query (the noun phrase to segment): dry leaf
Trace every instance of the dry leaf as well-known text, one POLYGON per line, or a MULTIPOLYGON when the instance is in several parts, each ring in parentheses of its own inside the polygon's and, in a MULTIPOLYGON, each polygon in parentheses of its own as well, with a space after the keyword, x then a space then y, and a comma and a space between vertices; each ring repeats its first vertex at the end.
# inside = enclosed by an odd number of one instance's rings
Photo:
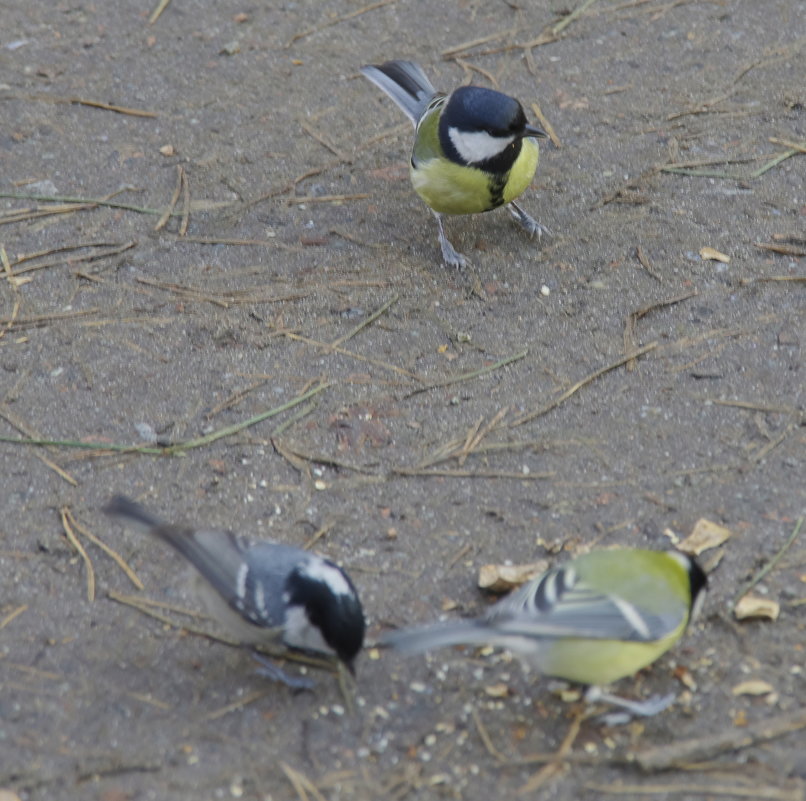
POLYGON ((780 610, 780 606, 775 600, 752 595, 744 595, 736 604, 734 608, 734 614, 738 620, 742 620, 750 618, 762 618, 772 620, 777 620, 780 610))
POLYGON ((686 687, 690 690, 695 691, 697 690, 697 685, 695 680, 689 669, 679 664, 675 669, 674 672, 675 677, 686 687))
POLYGON ((702 517, 695 524, 691 534, 678 544, 677 548, 681 551, 696 556, 705 551, 719 546, 732 536, 732 532, 727 528, 712 522, 702 517))
POLYGON ((733 687, 731 691, 734 696, 745 695, 761 696, 774 692, 774 687, 766 681, 756 679, 741 682, 733 687))
POLYGON ((495 593, 501 593, 508 592, 524 583, 541 575, 548 569, 548 563, 545 559, 534 563, 519 565, 497 565, 491 564, 480 566, 478 578, 478 587, 483 590, 495 593))
POLYGON ((730 263, 730 258, 729 256, 714 249, 708 246, 700 248, 699 254, 703 260, 712 260, 719 261, 723 263, 730 263))

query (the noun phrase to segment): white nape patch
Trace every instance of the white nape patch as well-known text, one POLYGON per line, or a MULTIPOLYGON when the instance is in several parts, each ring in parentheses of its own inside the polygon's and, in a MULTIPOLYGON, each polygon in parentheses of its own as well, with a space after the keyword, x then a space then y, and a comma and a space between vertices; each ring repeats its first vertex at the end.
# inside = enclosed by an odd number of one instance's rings
POLYGON ((501 137, 493 136, 484 131, 463 131, 454 127, 449 127, 449 136, 452 143, 463 160, 468 163, 475 163, 482 162, 499 155, 515 140, 515 136, 501 137))
POLYGON ((634 605, 623 599, 611 596, 610 599, 633 629, 643 640, 650 640, 653 636, 647 624, 634 605))
POLYGON ((327 585, 335 595, 352 596, 354 593, 340 569, 319 558, 311 558, 302 568, 301 572, 306 576, 310 578, 321 582, 327 585))
POLYGON ((336 653, 325 641, 319 629, 310 622, 303 606, 294 605, 287 608, 283 628, 283 641, 288 645, 295 648, 328 654, 336 653))
POLYGON ((246 593, 246 581, 249 571, 249 565, 244 561, 239 568, 236 577, 236 594, 239 599, 244 600, 246 593))

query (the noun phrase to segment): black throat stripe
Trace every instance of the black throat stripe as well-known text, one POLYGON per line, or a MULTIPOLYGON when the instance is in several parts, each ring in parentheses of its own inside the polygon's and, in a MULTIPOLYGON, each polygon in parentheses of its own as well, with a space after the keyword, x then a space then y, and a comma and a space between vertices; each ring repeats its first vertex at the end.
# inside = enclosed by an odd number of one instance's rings
POLYGON ((498 173, 489 173, 489 187, 491 208, 496 208, 504 204, 504 190, 509 176, 509 172, 502 174, 498 173))

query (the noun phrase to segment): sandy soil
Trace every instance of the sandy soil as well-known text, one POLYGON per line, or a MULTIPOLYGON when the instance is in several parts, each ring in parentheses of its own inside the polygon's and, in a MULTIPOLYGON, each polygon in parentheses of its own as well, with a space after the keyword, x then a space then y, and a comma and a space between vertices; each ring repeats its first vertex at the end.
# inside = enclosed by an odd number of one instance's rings
POLYGON ((373 639, 390 626, 484 609, 475 574, 484 563, 559 558, 595 544, 663 548, 703 517, 730 528, 704 617, 678 648, 618 691, 631 695, 678 691, 682 702, 655 719, 613 730, 586 719, 568 753, 527 796, 551 799, 631 797, 619 782, 662 799, 804 799, 805 532, 800 534, 756 590, 781 604, 779 620, 736 623, 731 610, 738 588, 781 551, 806 507, 804 403, 806 203, 806 25, 800 0, 597 0, 557 33, 571 6, 545 2, 304 0, 282 4, 174 0, 152 25, 149 3, 10 2, 0 4, 0 241, 5 249, 0 318, 0 435, 66 442, 50 447, 0 443, 4 511, 0 527, 0 785, 24 799, 467 799, 512 798, 542 767, 524 756, 557 751, 578 709, 504 657, 448 652, 409 660, 372 650, 360 659, 353 713, 335 680, 323 672, 314 693, 295 695, 259 679, 248 654, 160 622, 109 597, 115 592, 188 606, 183 567, 163 547, 109 523, 99 509, 113 492, 126 492, 166 515, 314 547, 345 565, 361 590, 373 639), (447 222, 451 238, 474 263, 464 274, 440 265, 434 223, 406 179, 410 125, 357 71, 361 63, 413 57, 445 89, 471 79, 539 105, 560 146, 547 145, 524 206, 554 233, 540 243, 524 237, 503 211, 447 222), (794 732, 746 748, 688 754, 698 770, 644 774, 622 756, 696 737, 740 733, 787 715, 794 732), (83 530, 115 549, 146 585, 142 593, 83 530), (95 601, 88 601, 88 568, 66 536, 71 527, 94 567, 95 601), (750 679, 769 682, 771 693, 734 696, 734 687, 750 679), (106 204, 66 206, 63 198, 107 199, 106 204), (286 403, 289 408, 264 421, 239 426, 286 403), (109 445, 149 447, 157 453, 110 451, 109 445), (728 256, 729 263, 700 256, 706 246, 728 256))

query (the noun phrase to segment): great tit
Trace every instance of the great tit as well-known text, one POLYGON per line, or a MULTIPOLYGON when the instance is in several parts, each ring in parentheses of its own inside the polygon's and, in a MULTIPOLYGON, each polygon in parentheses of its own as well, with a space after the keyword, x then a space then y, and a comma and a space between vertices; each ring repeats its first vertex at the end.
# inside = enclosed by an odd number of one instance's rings
MULTIPOLYGON (((200 588, 209 612, 229 634, 244 644, 257 645, 276 657, 295 651, 339 659, 352 671, 354 660, 362 646, 366 627, 362 607, 355 587, 345 572, 331 561, 293 546, 269 542, 249 543, 229 531, 193 528, 165 523, 138 504, 122 496, 115 496, 103 511, 169 544, 190 562, 203 579, 200 588)), ((312 681, 290 676, 256 652, 255 656, 262 664, 261 674, 299 689, 312 687, 312 681)))
POLYGON ((382 643, 411 654, 452 645, 489 645, 509 649, 543 674, 590 686, 588 700, 604 700, 640 715, 654 714, 670 705, 674 695, 636 703, 604 692, 599 688, 636 672, 654 661, 676 643, 701 607, 707 582, 706 574, 692 557, 676 551, 622 549, 593 551, 547 571, 495 604, 481 617, 404 628, 384 635, 382 643))
POLYGON ((411 61, 392 60, 379 65, 363 65, 360 72, 389 96, 406 114, 415 125, 415 136, 410 165, 410 178, 415 190, 436 216, 443 260, 449 267, 466 267, 468 259, 455 250, 444 233, 442 214, 466 214, 483 212, 505 205, 515 219, 531 236, 544 233, 545 229, 514 202, 530 184, 537 168, 539 151, 536 139, 548 136, 540 127, 528 124, 523 108, 514 98, 493 90, 476 86, 462 86, 448 95, 437 91, 419 66, 411 61))

